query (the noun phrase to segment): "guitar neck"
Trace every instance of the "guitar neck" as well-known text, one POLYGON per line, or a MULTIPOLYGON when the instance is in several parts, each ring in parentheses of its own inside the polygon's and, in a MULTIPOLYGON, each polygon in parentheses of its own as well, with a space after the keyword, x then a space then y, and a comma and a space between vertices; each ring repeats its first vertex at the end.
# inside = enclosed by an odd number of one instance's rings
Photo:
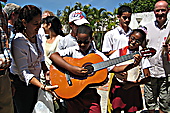
POLYGON ((133 59, 133 57, 135 54, 139 54, 139 52, 134 52, 134 53, 126 55, 112 59, 98 63, 94 64, 91 65, 94 67, 94 71, 96 71, 107 68, 107 67, 121 63, 125 61, 129 61, 127 60, 133 59))

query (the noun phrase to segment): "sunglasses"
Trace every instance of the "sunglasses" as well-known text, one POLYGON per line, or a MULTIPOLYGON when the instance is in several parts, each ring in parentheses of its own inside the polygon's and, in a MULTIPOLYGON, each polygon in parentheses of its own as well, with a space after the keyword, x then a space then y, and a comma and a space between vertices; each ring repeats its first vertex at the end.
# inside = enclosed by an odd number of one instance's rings
POLYGON ((159 11, 163 12, 166 12, 168 10, 164 9, 156 9, 155 12, 161 12, 159 11))
POLYGON ((83 44, 81 43, 85 44, 89 44, 91 42, 89 40, 81 41, 82 40, 77 40, 78 45, 79 44, 83 44))
POLYGON ((126 19, 131 20, 131 17, 123 16, 122 17, 125 21, 126 19))

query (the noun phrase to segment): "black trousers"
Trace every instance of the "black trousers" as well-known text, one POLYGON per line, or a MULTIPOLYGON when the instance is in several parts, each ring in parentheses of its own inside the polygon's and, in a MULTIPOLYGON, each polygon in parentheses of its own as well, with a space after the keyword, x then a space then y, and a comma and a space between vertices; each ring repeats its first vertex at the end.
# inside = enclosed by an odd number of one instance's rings
POLYGON ((13 77, 14 83, 14 85, 16 89, 13 99, 14 101, 14 105, 17 112, 18 113, 32 113, 32 112, 37 101, 38 93, 38 89, 40 89, 36 86, 31 84, 27 86, 25 82, 21 81, 17 75, 13 75, 16 77, 13 77))

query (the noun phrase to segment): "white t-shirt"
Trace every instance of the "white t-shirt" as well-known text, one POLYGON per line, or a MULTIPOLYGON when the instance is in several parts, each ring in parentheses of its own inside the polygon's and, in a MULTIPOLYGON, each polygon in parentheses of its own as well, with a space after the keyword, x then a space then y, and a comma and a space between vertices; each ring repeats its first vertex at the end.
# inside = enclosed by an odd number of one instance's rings
POLYGON ((71 36, 71 34, 69 34, 64 37, 59 41, 57 49, 60 50, 62 50, 70 47, 77 46, 78 46, 78 44, 75 37, 71 36))
POLYGON ((53 43, 50 44, 45 42, 43 47, 44 49, 45 57, 45 61, 48 68, 49 68, 52 62, 49 58, 51 54, 57 51, 57 47, 60 40, 64 38, 65 37, 63 37, 59 35, 55 38, 55 39, 53 43))

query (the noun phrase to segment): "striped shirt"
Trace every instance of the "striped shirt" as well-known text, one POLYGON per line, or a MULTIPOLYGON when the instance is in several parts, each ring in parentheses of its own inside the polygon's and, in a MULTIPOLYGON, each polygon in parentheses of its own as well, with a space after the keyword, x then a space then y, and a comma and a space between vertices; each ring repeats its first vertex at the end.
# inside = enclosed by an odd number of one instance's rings
POLYGON ((2 70, 10 66, 11 62, 11 60, 9 48, 7 48, 6 44, 7 38, 6 34, 0 26, 0 37, 1 35, 0 42, 0 70, 2 70))

